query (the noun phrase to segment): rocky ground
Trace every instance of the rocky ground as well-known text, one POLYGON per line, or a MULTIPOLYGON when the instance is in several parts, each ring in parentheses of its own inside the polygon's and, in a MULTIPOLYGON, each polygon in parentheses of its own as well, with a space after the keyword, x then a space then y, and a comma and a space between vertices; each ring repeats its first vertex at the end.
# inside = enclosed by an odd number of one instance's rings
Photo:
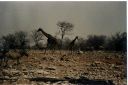
POLYGON ((69 52, 63 51, 62 50, 61 54, 58 52, 53 53, 49 51, 48 50, 46 54, 45 55, 43 51, 39 51, 31 50, 30 52, 29 50, 29 55, 28 57, 24 56, 20 59, 20 64, 18 65, 16 65, 16 60, 9 60, 8 64, 10 64, 8 66, 3 68, 1 65, 0 74, 0 85, 22 85, 26 84, 31 85, 126 85, 126 56, 125 54, 99 51, 90 52, 86 52, 81 54, 73 53, 74 54, 69 54, 69 52))

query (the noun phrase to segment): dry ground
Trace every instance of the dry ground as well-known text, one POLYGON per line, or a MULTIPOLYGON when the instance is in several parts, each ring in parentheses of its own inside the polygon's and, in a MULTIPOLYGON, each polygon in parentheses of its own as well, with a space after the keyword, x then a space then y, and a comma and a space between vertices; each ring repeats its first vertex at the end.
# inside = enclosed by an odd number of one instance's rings
MULTIPOLYGON (((46 85, 114 85, 126 85, 126 56, 125 54, 109 52, 97 51, 90 52, 86 52, 82 54, 72 53, 74 54, 69 54, 69 52, 65 51, 61 51, 61 55, 59 52, 52 53, 51 51, 47 51, 47 52, 45 55, 43 51, 36 50, 32 50, 30 51, 29 52, 29 56, 27 57, 22 57, 18 66, 16 64, 16 60, 11 60, 7 63, 9 63, 9 66, 5 68, 1 69, 1 74, 0 72, 1 78, 1 82, 0 84, 7 85, 11 84, 12 85, 21 84, 46 85), (96 81, 103 82, 109 82, 109 84, 105 84, 101 83, 102 84, 96 84, 95 80, 96 81), (86 78, 87 80, 88 81, 93 82, 95 83, 90 83, 86 82, 86 78), (85 78, 81 82, 80 78, 85 78), (2 80, 3 78, 7 80, 2 80), (74 81, 77 80, 76 82, 74 81)), ((16 53, 11 53, 14 54, 16 53)))

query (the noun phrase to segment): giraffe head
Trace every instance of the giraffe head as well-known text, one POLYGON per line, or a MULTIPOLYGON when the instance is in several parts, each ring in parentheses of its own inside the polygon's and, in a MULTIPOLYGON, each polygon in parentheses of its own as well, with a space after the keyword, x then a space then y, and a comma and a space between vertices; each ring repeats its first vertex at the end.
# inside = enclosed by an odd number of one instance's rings
POLYGON ((40 28, 36 31, 38 32, 42 30, 42 28, 40 28))
POLYGON ((76 39, 78 39, 78 36, 76 36, 76 39))

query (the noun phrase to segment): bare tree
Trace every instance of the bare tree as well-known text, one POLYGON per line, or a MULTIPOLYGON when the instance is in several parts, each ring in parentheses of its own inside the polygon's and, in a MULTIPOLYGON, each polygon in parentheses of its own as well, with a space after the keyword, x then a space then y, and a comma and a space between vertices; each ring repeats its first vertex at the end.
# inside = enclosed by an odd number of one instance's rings
POLYGON ((27 37, 27 32, 21 31, 19 31, 15 33, 15 39, 16 43, 15 43, 18 49, 19 48, 20 49, 25 48, 26 49, 29 45, 29 39, 27 37))
POLYGON ((33 30, 31 35, 32 37, 33 42, 34 40, 35 46, 39 48, 39 46, 40 48, 39 41, 43 40, 44 35, 41 34, 43 33, 38 33, 37 30, 33 30))
MULTIPOLYGON (((71 23, 64 21, 60 22, 58 22, 57 25, 59 28, 61 32, 61 37, 63 43, 63 39, 65 35, 69 32, 73 30, 74 25, 71 23)), ((62 46, 62 43, 61 44, 62 46)))

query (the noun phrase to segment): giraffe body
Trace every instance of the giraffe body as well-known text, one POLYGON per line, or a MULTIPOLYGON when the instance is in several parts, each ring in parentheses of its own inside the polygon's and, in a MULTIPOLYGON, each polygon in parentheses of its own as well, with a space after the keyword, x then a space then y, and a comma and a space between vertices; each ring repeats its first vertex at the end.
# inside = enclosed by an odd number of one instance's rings
POLYGON ((37 32, 41 31, 47 38, 47 48, 50 49, 54 49, 59 46, 59 44, 56 38, 51 35, 47 33, 41 28, 39 28, 37 32))
POLYGON ((75 42, 78 38, 78 36, 76 36, 69 45, 68 48, 69 50, 73 51, 75 43, 75 42))

